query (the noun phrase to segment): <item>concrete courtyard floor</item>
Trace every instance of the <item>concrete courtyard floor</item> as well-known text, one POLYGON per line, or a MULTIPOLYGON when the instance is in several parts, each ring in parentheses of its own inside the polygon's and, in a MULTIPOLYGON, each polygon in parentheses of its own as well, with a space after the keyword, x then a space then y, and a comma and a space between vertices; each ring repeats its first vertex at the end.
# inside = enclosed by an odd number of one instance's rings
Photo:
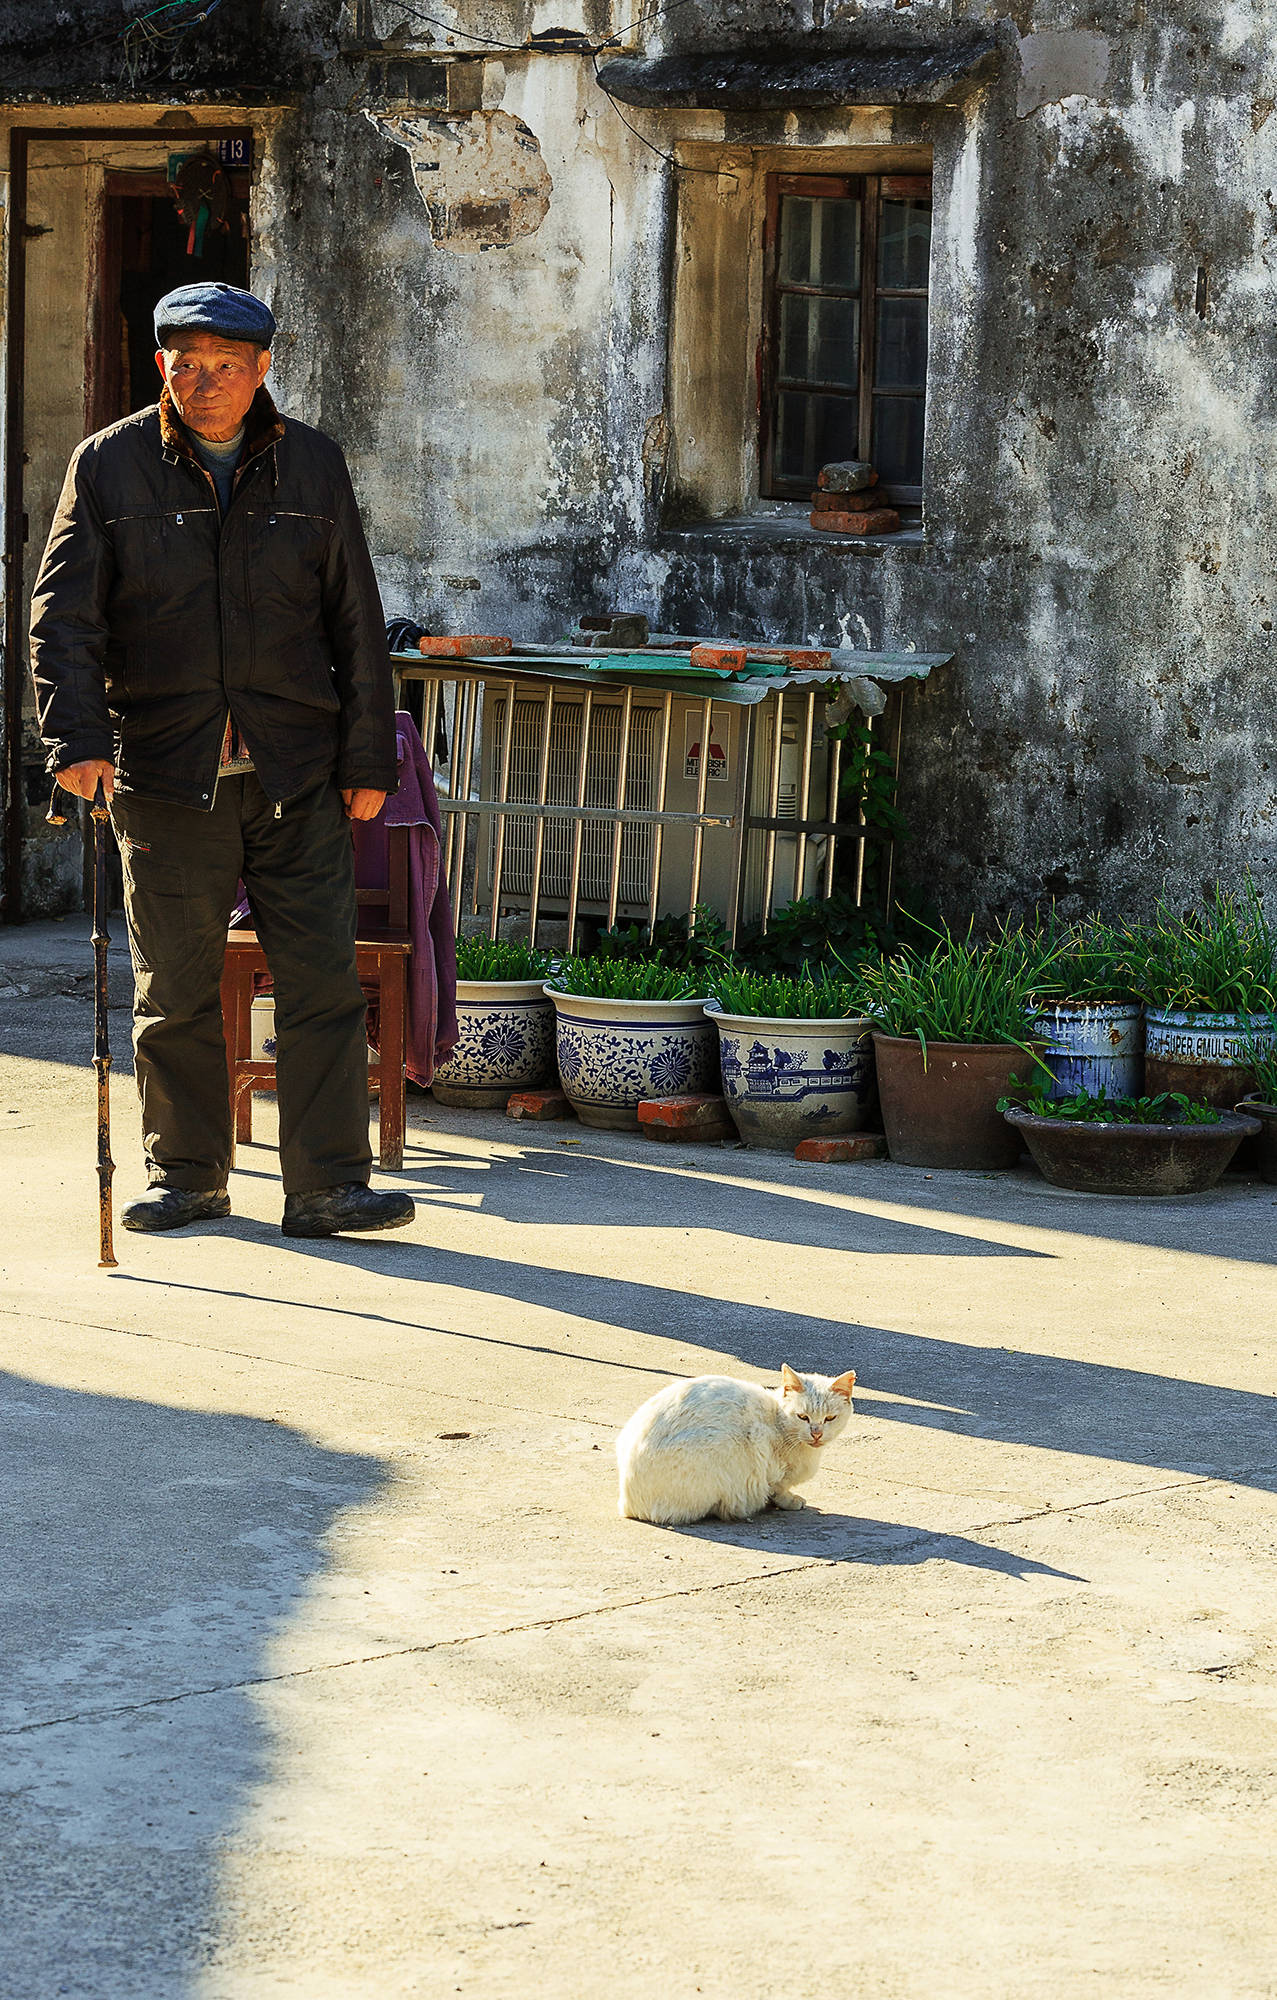
MULTIPOLYGON (((1199 1200, 1138 1204, 1058 1196, 1034 1178, 846 1167, 459 1114, 415 1098, 402 1184, 420 1204, 406 1233, 309 1245, 283 1240, 270 1107, 233 1177, 234 1219, 168 1237, 118 1236, 119 1272, 96 1269, 91 1010, 83 920, 0 933, 3 1334, 0 1991, 16 2000, 385 2000, 402 1995, 583 2000, 929 2000, 1254 1999, 1277 1995, 1277 1364, 1277 1189, 1238 1180, 1199 1200), (612 1438, 636 1404, 668 1379, 715 1370, 771 1381, 783 1362, 860 1375, 856 1417, 798 1514, 670 1532, 617 1518, 612 1438)), ((142 1185, 125 1011, 114 1010, 116 1199, 142 1185)))

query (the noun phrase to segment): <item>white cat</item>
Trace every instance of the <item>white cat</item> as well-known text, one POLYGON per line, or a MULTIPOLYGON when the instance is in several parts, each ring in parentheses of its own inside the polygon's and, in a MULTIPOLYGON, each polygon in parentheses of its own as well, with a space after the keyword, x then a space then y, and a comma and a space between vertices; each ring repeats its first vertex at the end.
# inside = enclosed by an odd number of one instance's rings
POLYGON ((647 1400, 628 1421, 617 1439, 620 1515, 663 1525, 683 1524, 713 1516, 726 1520, 750 1518, 772 1502, 783 1509, 801 1509, 806 1503, 791 1488, 815 1475, 823 1449, 841 1432, 851 1412, 855 1372, 850 1370, 835 1379, 799 1374, 784 1365, 781 1388, 770 1390, 730 1377, 706 1376, 670 1385, 647 1400))

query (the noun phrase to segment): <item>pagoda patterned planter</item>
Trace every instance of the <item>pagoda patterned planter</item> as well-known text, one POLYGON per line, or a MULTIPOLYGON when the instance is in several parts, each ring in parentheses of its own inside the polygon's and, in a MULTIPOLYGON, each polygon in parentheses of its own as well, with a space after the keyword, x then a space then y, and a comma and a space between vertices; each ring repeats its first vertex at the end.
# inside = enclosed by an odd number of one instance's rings
POLYGON ((790 1151, 805 1138, 836 1136, 862 1129, 877 1106, 876 1075, 870 1022, 866 1017, 812 1018, 747 1016, 717 1011, 712 1004, 708 1010, 718 1032, 723 1095, 740 1137, 747 1147, 790 1151))
POLYGON ((436 1068, 431 1088, 439 1103, 462 1108, 503 1108, 512 1093, 552 1082, 555 1071, 554 1012, 540 979, 520 981, 457 981, 458 1043, 449 1057, 436 1068))
POLYGON ((669 1001, 593 997, 571 994, 547 986, 544 990, 555 1008, 558 1069, 564 1091, 582 1123, 609 1130, 639 1130, 637 1107, 646 1098, 713 1092, 717 1086, 715 1032, 706 1015, 704 998, 669 1001))

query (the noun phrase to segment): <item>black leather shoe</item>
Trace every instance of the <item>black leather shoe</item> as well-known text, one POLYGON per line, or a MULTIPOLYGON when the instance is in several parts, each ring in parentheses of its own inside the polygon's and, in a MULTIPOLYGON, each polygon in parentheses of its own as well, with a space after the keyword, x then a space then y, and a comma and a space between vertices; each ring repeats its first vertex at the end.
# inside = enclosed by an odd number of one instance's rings
POLYGON ((157 1185, 145 1195, 126 1205, 122 1212, 121 1221, 125 1229, 144 1232, 164 1231, 179 1228, 198 1221, 224 1217, 230 1214, 230 1200, 226 1190, 197 1191, 157 1185))
POLYGON ((402 1227, 414 1220, 416 1206, 406 1194, 377 1192, 360 1183, 349 1183, 309 1193, 287 1195, 281 1227, 285 1236, 317 1238, 344 1232, 374 1232, 402 1227))

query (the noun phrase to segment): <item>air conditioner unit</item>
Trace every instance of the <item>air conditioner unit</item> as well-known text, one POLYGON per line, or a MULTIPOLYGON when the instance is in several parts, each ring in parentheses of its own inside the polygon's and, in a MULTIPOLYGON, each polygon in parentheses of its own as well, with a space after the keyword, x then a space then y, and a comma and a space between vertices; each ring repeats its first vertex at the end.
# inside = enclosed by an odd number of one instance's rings
MULTIPOLYGON (((695 839, 690 818, 699 808, 704 696, 674 696, 662 785, 660 768, 664 723, 661 695, 636 690, 631 701, 624 795, 626 808, 686 814, 690 819, 664 825, 659 841, 653 822, 624 825, 620 841, 617 911, 627 921, 647 918, 654 870, 659 861, 657 915, 684 915, 690 906, 695 839)), ((582 826, 577 908, 591 916, 609 909, 616 826, 612 818, 582 821, 510 813, 486 815, 480 839, 480 875, 490 899, 501 845, 500 903, 504 913, 528 906, 531 899, 538 824, 542 825, 539 902, 543 914, 566 909, 570 896, 576 825, 582 826)), ((543 755, 546 761, 545 804, 575 807, 579 799, 584 701, 578 689, 556 690, 545 746, 545 701, 539 696, 514 696, 508 765, 505 739, 510 702, 501 688, 486 689, 482 713, 481 796, 490 802, 537 803, 543 755)), ((714 704, 703 810, 723 820, 734 818, 740 795, 740 756, 751 755, 748 816, 795 820, 800 817, 807 695, 786 700, 781 737, 779 786, 774 816, 770 803, 778 706, 770 699, 753 713, 722 702, 714 704)), ((583 804, 604 809, 615 808, 623 732, 623 695, 599 690, 591 700, 583 804)), ((731 907, 738 847, 733 825, 704 828, 697 899, 724 913, 731 907)), ((742 921, 756 919, 761 912, 767 868, 768 833, 755 830, 746 840, 742 921)), ((811 751, 808 818, 824 819, 828 808, 828 744, 818 702, 811 751)), ((793 898, 798 834, 776 832, 770 901, 774 910, 793 898)), ((799 894, 818 894, 825 838, 813 835, 806 840, 799 894)))

